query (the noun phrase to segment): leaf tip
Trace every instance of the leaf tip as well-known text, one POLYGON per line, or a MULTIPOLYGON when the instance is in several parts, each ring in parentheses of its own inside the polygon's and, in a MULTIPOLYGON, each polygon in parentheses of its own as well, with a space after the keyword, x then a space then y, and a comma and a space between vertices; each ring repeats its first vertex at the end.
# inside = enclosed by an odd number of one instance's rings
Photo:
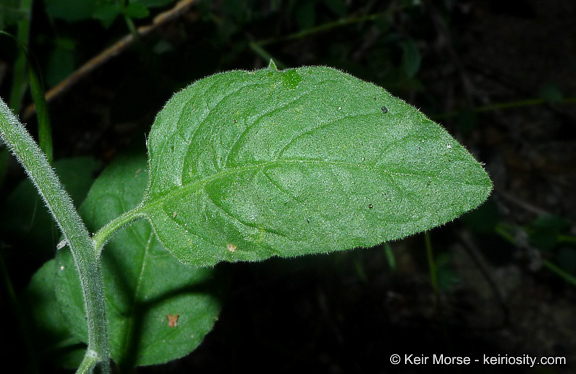
POLYGON ((268 69, 271 70, 278 71, 278 69, 274 61, 272 60, 274 59, 270 59, 269 66, 268 64, 268 69))

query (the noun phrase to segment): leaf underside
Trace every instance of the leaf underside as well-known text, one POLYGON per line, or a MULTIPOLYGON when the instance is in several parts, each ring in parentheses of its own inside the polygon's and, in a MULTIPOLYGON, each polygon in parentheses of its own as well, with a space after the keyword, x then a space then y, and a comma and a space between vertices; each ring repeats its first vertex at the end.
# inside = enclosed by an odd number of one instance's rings
POLYGON ((196 82, 174 96, 156 118, 148 142, 150 177, 143 204, 137 209, 148 219, 161 242, 183 263, 198 266, 212 265, 220 261, 257 261, 273 256, 285 257, 371 246, 410 235, 446 223, 482 203, 490 193, 492 186, 490 179, 479 163, 439 125, 431 121, 416 109, 381 88, 336 70, 324 67, 306 67, 279 71, 271 67, 255 71, 233 71, 212 76, 196 82))

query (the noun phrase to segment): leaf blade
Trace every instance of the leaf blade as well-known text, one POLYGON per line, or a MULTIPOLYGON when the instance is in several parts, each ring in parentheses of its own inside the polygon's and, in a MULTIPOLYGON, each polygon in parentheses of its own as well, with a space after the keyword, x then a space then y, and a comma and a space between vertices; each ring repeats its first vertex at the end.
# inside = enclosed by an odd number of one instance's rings
POLYGON ((381 242, 400 238, 447 222, 484 201, 492 189, 490 179, 474 158, 441 127, 407 104, 381 88, 330 68, 310 67, 280 71, 270 68, 252 72, 238 71, 218 74, 195 83, 174 96, 157 117, 148 142, 151 177, 141 210, 151 223, 160 240, 182 262, 197 265, 211 265, 220 261, 257 261, 273 256, 290 256, 377 245, 381 242), (229 252, 229 244, 238 249, 229 252))

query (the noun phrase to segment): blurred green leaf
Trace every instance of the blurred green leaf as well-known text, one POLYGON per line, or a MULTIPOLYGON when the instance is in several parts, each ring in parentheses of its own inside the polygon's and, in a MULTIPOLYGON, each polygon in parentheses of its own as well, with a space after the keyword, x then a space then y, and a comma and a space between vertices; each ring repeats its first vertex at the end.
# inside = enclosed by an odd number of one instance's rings
POLYGON ((539 96, 543 99, 550 103, 556 103, 562 101, 563 97, 563 95, 561 91, 557 85, 551 84, 546 84, 542 86, 541 85, 539 92, 539 96))
POLYGON ((346 4, 344 0, 324 0, 325 5, 338 16, 341 17, 345 16, 347 12, 347 8, 346 4))
POLYGON ((41 359, 49 361, 61 367, 72 369, 78 367, 84 355, 86 346, 70 332, 70 326, 62 314, 56 299, 55 286, 56 265, 55 260, 50 260, 41 267, 34 275, 22 298, 22 305, 32 319, 28 324, 34 332, 33 342, 41 359))
POLYGON ((28 69, 29 82, 31 95, 36 109, 36 115, 38 122, 38 141, 40 148, 45 155, 49 163, 52 164, 53 158, 53 151, 52 132, 48 107, 45 96, 45 89, 43 84, 40 79, 39 74, 34 66, 30 66, 28 69))
POLYGON ((105 28, 108 28, 114 21, 118 16, 122 14, 122 6, 120 2, 114 2, 112 3, 104 3, 99 5, 93 12, 92 17, 100 21, 105 28))
POLYGON ((488 199, 486 202, 477 208, 465 214, 461 217, 462 221, 466 223, 470 228, 479 233, 486 234, 494 233, 496 226, 500 220, 500 215, 497 204, 492 199, 488 199))
POLYGON ((442 252, 437 257, 435 262, 437 267, 436 271, 438 288, 443 291, 448 292, 452 290, 455 285, 457 285, 460 279, 457 273, 453 270, 451 262, 451 257, 450 253, 442 252))
POLYGON ((148 8, 156 7, 160 7, 173 3, 175 3, 179 0, 130 0, 130 4, 134 4, 139 3, 143 5, 148 8))
POLYGON ((50 52, 48 56, 46 75, 46 82, 49 87, 52 87, 56 85, 73 73, 76 67, 75 58, 76 57, 75 44, 74 40, 70 38, 58 38, 55 46, 50 52))
POLYGON ((65 20, 70 22, 74 22, 92 18, 93 13, 97 8, 98 4, 98 0, 44 0, 45 8, 49 16, 65 20))
POLYGON ((296 9, 296 20, 300 29, 306 29, 310 28, 315 25, 316 19, 316 1, 306 1, 308 2, 298 3, 298 7, 296 9))
POLYGON ((459 130, 466 134, 470 134, 473 130, 477 128, 479 122, 478 115, 475 111, 468 109, 464 109, 458 112, 457 121, 459 130))
POLYGON ((536 247, 545 250, 551 250, 559 243, 559 234, 567 231, 570 227, 570 221, 562 217, 554 215, 542 215, 534 220, 527 228, 529 236, 529 242, 536 247))
POLYGON ((402 49, 402 62, 401 62, 404 72, 409 78, 413 78, 419 70, 421 63, 421 56, 416 43, 412 40, 404 40, 400 45, 402 49))
POLYGON ((125 14, 129 17, 138 19, 139 18, 144 18, 149 16, 149 12, 146 6, 143 4, 139 2, 133 2, 128 5, 125 9, 125 14))
MULTIPOLYGON (((0 214, 0 227, 6 239, 37 250, 36 254, 43 253, 45 257, 52 257, 60 234, 56 226, 33 185, 28 178, 20 183, 8 197, 0 214)), ((99 162, 91 158, 81 157, 55 161, 53 167, 77 206, 84 199, 94 179, 93 175, 100 166, 99 162)))
POLYGON ((21 1, 19 0, 0 0, 0 30, 4 30, 7 26, 12 25, 17 23, 25 17, 28 17, 30 13, 30 9, 22 9, 20 5, 21 1))

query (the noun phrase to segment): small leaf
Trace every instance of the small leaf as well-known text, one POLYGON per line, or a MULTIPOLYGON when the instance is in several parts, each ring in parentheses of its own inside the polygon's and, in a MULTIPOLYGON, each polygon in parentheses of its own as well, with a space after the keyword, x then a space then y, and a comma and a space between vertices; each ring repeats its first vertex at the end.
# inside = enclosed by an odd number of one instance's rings
MULTIPOLYGON (((138 221, 116 234, 102 253, 102 267, 107 296, 107 313, 112 357, 122 368, 163 363, 184 356, 196 348, 211 329, 220 311, 219 291, 224 280, 222 272, 211 268, 190 268, 180 263, 162 247, 146 221, 138 221)), ((119 160, 108 167, 96 181, 80 210, 89 229, 93 231, 134 206, 141 200, 147 182, 146 157, 130 157, 119 160)), ((86 343, 87 335, 83 301, 78 277, 70 252, 67 248, 57 251, 57 266, 58 283, 56 295, 72 331, 80 339, 86 343)))
POLYGON ((119 2, 115 2, 111 3, 99 3, 93 12, 92 17, 100 21, 105 28, 110 27, 118 15, 119 16, 122 12, 122 4, 119 2))
POLYGON ((135 18, 144 18, 149 16, 149 12, 146 6, 145 5, 138 2, 136 2, 128 5, 125 9, 125 13, 128 17, 135 18))
POLYGON ((150 180, 143 203, 137 210, 148 218, 162 243, 182 262, 196 266, 214 264, 220 261, 258 261, 273 256, 285 257, 371 246, 410 235, 448 222, 481 204, 490 193, 492 186, 488 175, 466 150, 443 129, 412 107, 381 88, 336 70, 323 67, 307 67, 278 71, 271 68, 254 71, 234 71, 215 75, 197 82, 175 95, 159 114, 152 128, 148 142, 149 152, 150 180), (234 251, 229 250, 229 242, 236 246, 234 251))

